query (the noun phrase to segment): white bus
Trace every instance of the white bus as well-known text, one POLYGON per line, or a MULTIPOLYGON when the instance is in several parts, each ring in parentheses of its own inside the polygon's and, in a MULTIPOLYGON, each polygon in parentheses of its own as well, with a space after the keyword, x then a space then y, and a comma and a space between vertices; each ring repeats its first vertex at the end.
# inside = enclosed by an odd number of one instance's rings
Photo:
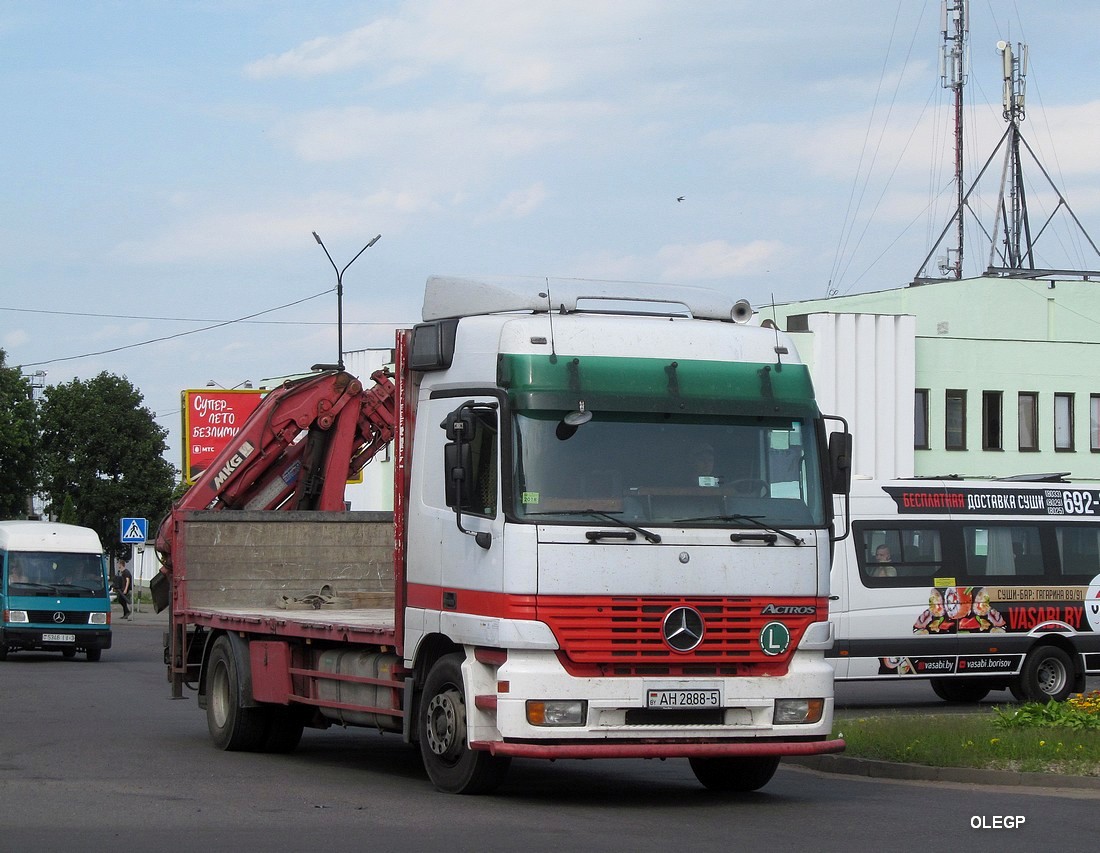
POLYGON ((1017 699, 1035 701, 1059 700, 1084 689, 1086 676, 1100 675, 1100 484, 1071 482, 1053 474, 1048 478, 853 481, 850 512, 852 535, 839 546, 833 568, 830 613, 837 639, 832 653, 838 680, 928 679, 937 696, 949 702, 980 702, 991 690, 1009 689, 1017 699))

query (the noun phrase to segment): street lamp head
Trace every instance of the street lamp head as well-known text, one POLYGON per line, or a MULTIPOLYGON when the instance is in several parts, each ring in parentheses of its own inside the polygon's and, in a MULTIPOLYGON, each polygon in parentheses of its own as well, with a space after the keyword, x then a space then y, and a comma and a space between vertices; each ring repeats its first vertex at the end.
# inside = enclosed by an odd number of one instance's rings
POLYGON ((323 245, 323 244, 320 237, 319 236, 316 231, 313 231, 312 234, 315 240, 319 245, 323 245))

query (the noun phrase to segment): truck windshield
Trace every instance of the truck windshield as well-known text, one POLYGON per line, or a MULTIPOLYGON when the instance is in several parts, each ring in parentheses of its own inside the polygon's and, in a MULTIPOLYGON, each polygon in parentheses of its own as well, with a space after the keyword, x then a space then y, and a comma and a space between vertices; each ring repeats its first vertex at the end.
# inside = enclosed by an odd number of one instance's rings
POLYGON ((97 554, 53 553, 45 552, 8 552, 7 557, 7 592, 12 595, 41 596, 101 597, 106 595, 106 584, 101 557, 97 554))
POLYGON ((574 426, 564 422, 565 412, 520 412, 515 415, 513 468, 515 492, 514 516, 521 519, 591 525, 585 511, 604 513, 640 525, 758 527, 762 524, 789 527, 819 527, 825 524, 820 467, 811 424, 796 418, 675 415, 646 413, 597 413, 588 421, 574 426))

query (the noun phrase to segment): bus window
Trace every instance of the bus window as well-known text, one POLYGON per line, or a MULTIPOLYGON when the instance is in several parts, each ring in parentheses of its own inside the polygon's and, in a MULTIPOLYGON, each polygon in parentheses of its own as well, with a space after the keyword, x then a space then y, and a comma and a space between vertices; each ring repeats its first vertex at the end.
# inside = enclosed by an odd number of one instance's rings
POLYGON ((1062 575, 1079 575, 1091 578, 1100 573, 1100 527, 1081 525, 1056 527, 1056 536, 1060 561, 1060 570, 1062 575))
POLYGON ((967 526, 963 528, 967 575, 1022 576, 1042 576, 1044 572, 1038 527, 1012 525, 983 527, 967 526))
POLYGON ((865 576, 873 578, 892 577, 904 577, 921 578, 921 583, 938 574, 942 565, 942 554, 939 530, 930 528, 883 529, 879 528, 862 530, 862 557, 865 576))

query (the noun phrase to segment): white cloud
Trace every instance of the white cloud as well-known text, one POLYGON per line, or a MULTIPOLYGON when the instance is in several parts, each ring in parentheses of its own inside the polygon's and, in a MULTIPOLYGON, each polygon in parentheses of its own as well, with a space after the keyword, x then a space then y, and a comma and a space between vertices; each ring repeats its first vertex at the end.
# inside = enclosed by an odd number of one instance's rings
POLYGON ((541 206, 548 196, 546 188, 542 182, 537 182, 527 187, 510 193, 500 202, 492 216, 493 218, 516 219, 525 218, 541 206))
POLYGON ((14 329, 6 332, 3 337, 3 343, 5 348, 12 348, 20 346, 28 342, 31 339, 24 329, 14 329))
POLYGON ((499 93, 540 94, 563 90, 595 74, 600 77, 621 74, 628 64, 623 51, 629 33, 653 33, 660 17, 671 14, 655 2, 633 2, 629 5, 611 0, 558 0, 552 3, 518 3, 495 0, 466 0, 458 4, 447 0, 405 3, 393 14, 339 35, 313 38, 281 53, 269 55, 247 65, 244 73, 255 79, 289 76, 310 77, 367 68, 375 72, 374 85, 406 81, 441 71, 476 78, 487 91, 499 93))
POLYGON ((662 266, 662 278, 672 281, 694 281, 742 276, 764 270, 769 262, 780 257, 785 251, 783 244, 775 240, 757 240, 741 246, 735 246, 724 240, 713 240, 702 243, 669 245, 661 248, 657 254, 657 262, 662 266))
POLYGON ((651 281, 689 284, 758 274, 767 271, 768 263, 777 262, 792 251, 778 240, 758 240, 738 246, 720 239, 692 244, 671 244, 661 247, 652 257, 598 253, 586 255, 578 261, 579 269, 567 273, 586 278, 632 281, 651 281))
POLYGON ((319 231, 326 237, 347 234, 362 237, 370 228, 364 229, 364 223, 386 221, 388 231, 398 230, 407 218, 438 209, 435 202, 414 192, 385 189, 364 197, 347 194, 325 193, 299 199, 287 199, 278 209, 195 211, 191 219, 167 227, 153 237, 125 241, 115 246, 111 253, 112 260, 133 264, 151 264, 262 257, 280 254, 309 240, 312 231, 319 231))

